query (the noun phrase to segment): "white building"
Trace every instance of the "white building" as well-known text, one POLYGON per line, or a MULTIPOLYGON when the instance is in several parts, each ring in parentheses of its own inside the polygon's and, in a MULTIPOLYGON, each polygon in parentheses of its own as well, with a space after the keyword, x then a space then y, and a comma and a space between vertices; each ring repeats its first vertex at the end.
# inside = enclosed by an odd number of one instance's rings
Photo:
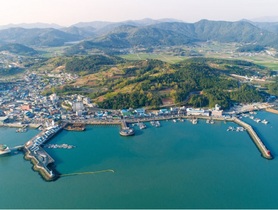
POLYGON ((91 101, 90 98, 86 97, 84 97, 83 100, 83 104, 88 105, 92 102, 91 101))
POLYGON ((81 102, 77 102, 72 104, 72 108, 74 112, 81 111, 79 110, 83 111, 84 107, 83 103, 81 102))
POLYGON ((187 116, 210 116, 210 112, 206 110, 200 109, 187 108, 186 110, 187 112, 187 116))
POLYGON ((223 110, 220 110, 221 107, 217 104, 216 104, 214 109, 212 111, 211 115, 215 117, 222 117, 223 113, 223 110))
POLYGON ((56 94, 56 93, 53 94, 49 96, 49 97, 52 102, 56 102, 60 99, 59 98, 56 94))

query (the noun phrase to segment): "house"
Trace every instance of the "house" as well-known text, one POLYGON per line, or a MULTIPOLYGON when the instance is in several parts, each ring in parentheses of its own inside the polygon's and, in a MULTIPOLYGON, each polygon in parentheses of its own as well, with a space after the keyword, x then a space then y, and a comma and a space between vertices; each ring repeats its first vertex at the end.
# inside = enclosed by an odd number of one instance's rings
POLYGON ((33 107, 29 104, 25 104, 21 106, 21 110, 24 111, 28 111, 33 107))

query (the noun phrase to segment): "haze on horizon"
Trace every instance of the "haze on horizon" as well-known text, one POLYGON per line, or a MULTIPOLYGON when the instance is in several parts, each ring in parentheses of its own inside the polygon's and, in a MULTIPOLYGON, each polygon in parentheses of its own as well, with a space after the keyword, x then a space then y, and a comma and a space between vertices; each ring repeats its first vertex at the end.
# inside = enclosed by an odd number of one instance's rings
POLYGON ((0 0, 0 25, 27 23, 35 23, 39 22, 46 23, 54 23, 63 26, 68 26, 80 22, 103 21, 109 21, 114 22, 128 20, 135 20, 147 18, 157 19, 170 18, 181 20, 187 22, 195 22, 202 19, 235 21, 243 19, 252 19, 267 16, 277 16, 278 0, 235 0, 231 1, 225 0, 142 0, 0 0))

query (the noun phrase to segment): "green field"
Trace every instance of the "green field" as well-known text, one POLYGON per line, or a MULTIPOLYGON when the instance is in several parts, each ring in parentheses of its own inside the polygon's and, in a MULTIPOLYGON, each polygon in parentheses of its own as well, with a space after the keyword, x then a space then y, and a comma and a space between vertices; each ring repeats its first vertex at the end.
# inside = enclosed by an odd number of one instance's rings
POLYGON ((131 54, 120 56, 123 58, 129 60, 138 60, 155 59, 160 60, 166 62, 172 63, 176 63, 186 59, 188 59, 188 57, 177 56, 173 56, 164 54, 158 54, 142 53, 138 53, 136 54, 131 54))
MULTIPOLYGON (((262 65, 272 70, 278 70, 278 58, 271 56, 264 52, 260 53, 250 53, 250 55, 247 53, 240 53, 236 51, 241 45, 237 43, 228 43, 210 42, 205 43, 199 43, 193 46, 179 46, 162 49, 157 49, 152 53, 146 53, 140 52, 131 54, 123 55, 120 57, 130 60, 135 60, 156 59, 170 63, 176 63, 187 59, 191 56, 178 56, 179 52, 183 51, 191 53, 193 52, 197 53, 201 56, 212 58, 216 58, 238 60, 244 60, 252 62, 259 65, 262 65)), ((274 52, 273 48, 271 51, 274 52)))

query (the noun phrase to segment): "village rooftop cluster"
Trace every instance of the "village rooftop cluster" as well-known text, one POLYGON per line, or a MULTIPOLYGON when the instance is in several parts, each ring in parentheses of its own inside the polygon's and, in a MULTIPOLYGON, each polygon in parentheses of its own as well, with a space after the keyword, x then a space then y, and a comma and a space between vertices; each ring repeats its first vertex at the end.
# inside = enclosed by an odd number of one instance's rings
MULTIPOLYGON (((183 116, 202 116, 223 117, 223 110, 217 105, 212 110, 197 109, 182 107, 175 107, 153 111, 146 110, 142 108, 138 109, 134 109, 130 108, 121 110, 105 110, 97 108, 97 105, 91 102, 90 98, 81 95, 73 94, 75 95, 58 96, 54 93, 48 96, 42 95, 42 92, 48 87, 60 86, 68 83, 68 82, 76 80, 78 76, 67 73, 42 75, 44 74, 27 73, 21 80, 0 85, 0 125, 4 125, 14 127, 20 127, 24 126, 37 127, 41 126, 48 127, 51 123, 59 121, 70 122, 77 122, 88 123, 91 121, 109 121, 125 119, 137 119, 154 118, 158 116, 176 117, 183 116)), ((232 113, 237 113, 234 109, 232 113)))

